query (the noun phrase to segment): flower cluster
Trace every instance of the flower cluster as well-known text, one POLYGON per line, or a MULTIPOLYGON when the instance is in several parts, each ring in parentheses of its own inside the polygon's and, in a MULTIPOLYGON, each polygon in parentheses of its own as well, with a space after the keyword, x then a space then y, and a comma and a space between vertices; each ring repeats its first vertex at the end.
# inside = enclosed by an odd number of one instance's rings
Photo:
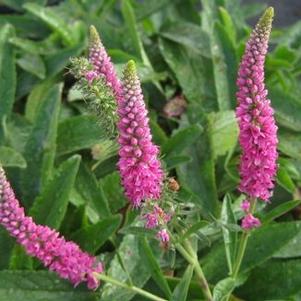
POLYGON ((121 101, 118 104, 118 113, 119 117, 118 128, 119 134, 118 141, 120 145, 118 166, 120 171, 123 186, 125 190, 125 194, 131 202, 134 207, 139 207, 144 199, 160 199, 163 177, 163 173, 160 162, 157 157, 159 152, 159 148, 153 144, 149 124, 149 120, 147 116, 147 110, 144 103, 140 83, 136 71, 136 67, 134 62, 130 61, 125 68, 123 76, 123 93, 121 101))
MULTIPOLYGON (((103 77, 105 79, 106 83, 112 90, 118 102, 120 98, 122 93, 122 87, 120 82, 115 71, 115 69, 111 61, 111 59, 107 53, 101 41, 98 33, 94 26, 90 26, 90 34, 89 57, 89 61, 93 67, 94 75, 103 77)), ((89 73, 85 75, 89 78, 93 74, 89 73)))
MULTIPOLYGON (((274 180, 277 169, 277 128, 273 114, 270 101, 267 97, 268 92, 265 88, 264 81, 264 64, 268 46, 268 41, 271 30, 271 26, 273 15, 273 9, 269 8, 261 18, 252 33, 247 45, 239 68, 237 81, 238 89, 237 95, 238 105, 236 112, 240 130, 239 140, 242 151, 240 163, 240 172, 241 180, 239 190, 247 194, 250 199, 259 198, 267 202, 271 196, 274 185, 274 180)), ((259 226, 261 222, 252 216, 249 210, 250 204, 246 201, 242 205, 243 210, 247 213, 242 222, 242 227, 248 229, 259 226)))
MULTIPOLYGON (((147 110, 144 101, 139 79, 136 72, 135 62, 130 61, 125 68, 121 83, 118 78, 113 65, 103 45, 95 28, 91 26, 90 33, 89 60, 93 70, 86 73, 85 75, 87 82, 92 82, 98 77, 102 77, 108 86, 112 89, 118 109, 117 111, 119 119, 117 127, 118 131, 119 154, 120 158, 118 163, 122 184, 126 195, 133 207, 141 207, 141 203, 146 200, 155 200, 160 199, 164 175, 158 156, 159 152, 159 148, 152 143, 152 138, 149 126, 149 120, 147 116, 147 110)), ((153 228, 163 224, 166 225, 170 217, 156 204, 153 208, 153 211, 148 213, 143 216, 146 220, 146 228, 153 228)), ((161 241, 167 242, 168 233, 162 229, 157 233, 161 241)))
POLYGON ((246 214, 242 220, 242 224, 241 225, 243 229, 248 230, 252 229, 253 228, 259 227, 261 224, 260 220, 258 218, 254 217, 250 210, 251 210, 251 205, 249 201, 248 200, 244 200, 241 205, 241 208, 244 212, 246 214))
POLYGON ((157 203, 157 201, 150 200, 146 202, 145 202, 143 207, 143 211, 147 212, 143 214, 142 213, 142 217, 145 221, 145 228, 149 229, 153 229, 158 228, 160 229, 157 233, 156 237, 165 245, 167 245, 170 239, 168 232, 166 228, 168 223, 171 219, 171 214, 165 212, 157 203))
POLYGON ((259 198, 266 201, 270 198, 274 187, 274 179, 277 168, 276 162, 277 158, 277 128, 270 103, 270 101, 267 97, 267 91, 264 84, 264 66, 265 56, 267 52, 269 35, 271 30, 271 24, 274 10, 270 7, 262 17, 252 33, 250 38, 246 46, 246 50, 239 68, 237 83, 239 90, 237 93, 238 105, 236 112, 239 124, 240 132, 239 139, 242 151, 240 167, 240 175, 241 177, 240 190, 245 193, 250 197, 259 198))
POLYGON ((57 232, 45 226, 35 224, 31 217, 26 216, 19 202, 15 197, 14 193, 8 181, 2 168, 0 166, 0 224, 6 228, 10 235, 16 238, 18 243, 24 247, 28 255, 38 258, 50 270, 55 272, 61 277, 68 280, 76 286, 82 282, 87 282, 88 288, 95 289, 99 286, 99 282, 93 273, 100 273, 104 270, 102 264, 93 257, 80 249, 78 245, 71 241, 67 241, 57 232))
POLYGON ((153 205, 152 212, 148 213, 145 214, 144 217, 146 221, 146 228, 152 229, 160 225, 164 225, 168 223, 169 222, 171 218, 170 214, 166 214, 162 208, 157 204, 156 203, 153 205))
POLYGON ((117 110, 117 101, 121 93, 121 85, 115 72, 114 67, 105 49, 95 28, 91 25, 90 32, 89 59, 83 57, 71 59, 71 72, 78 81, 76 85, 77 89, 79 89, 88 103, 88 107, 92 113, 96 114, 101 125, 106 131, 107 137, 116 136, 117 110))

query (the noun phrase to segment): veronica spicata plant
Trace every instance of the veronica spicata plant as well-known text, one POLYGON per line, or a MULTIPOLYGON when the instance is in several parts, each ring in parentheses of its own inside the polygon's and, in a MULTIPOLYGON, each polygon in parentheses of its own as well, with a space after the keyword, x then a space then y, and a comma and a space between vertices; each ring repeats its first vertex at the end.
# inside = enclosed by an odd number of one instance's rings
POLYGON ((243 15, 253 13, 259 6, 242 12, 237 1, 203 0, 200 8, 196 11, 195 1, 171 1, 163 6, 153 7, 152 1, 64 1, 50 7, 25 2, 16 19, 4 15, 5 20, 14 24, 0 27, 0 108, 0 163, 5 169, 0 168, 0 225, 4 228, 0 233, 0 299, 11 297, 17 301, 24 289, 30 301, 53 299, 121 301, 139 300, 170 301, 287 300, 300 298, 298 272, 301 266, 299 245, 301 164, 298 139, 301 127, 297 117, 301 111, 297 76, 300 72, 300 40, 297 34, 298 24, 284 36, 281 27, 272 38, 273 47, 266 60, 274 10, 266 9, 250 36, 243 15), (85 56, 71 58, 71 73, 64 77, 68 56, 78 56, 86 46, 85 56), (28 32, 28 19, 38 25, 28 32), (87 19, 102 31, 100 36, 94 26, 87 27, 87 19), (294 201, 283 202, 289 194, 294 201), (80 152, 71 160, 66 158, 80 152))
POLYGON ((256 199, 259 198, 264 201, 268 201, 272 194, 277 167, 276 161, 278 156, 277 149, 277 129, 270 100, 267 97, 268 92, 265 87, 264 82, 264 64, 268 46, 268 41, 271 30, 271 26, 273 15, 273 9, 269 8, 261 18, 253 31, 249 40, 239 68, 237 83, 239 90, 237 93, 238 105, 236 112, 240 130, 239 139, 242 151, 240 162, 240 170, 241 180, 239 190, 247 194, 248 200, 243 202, 243 209, 247 214, 243 221, 242 225, 244 229, 249 229, 260 225, 259 220, 251 216, 254 210, 256 199), (250 199, 251 204, 247 205, 250 199))

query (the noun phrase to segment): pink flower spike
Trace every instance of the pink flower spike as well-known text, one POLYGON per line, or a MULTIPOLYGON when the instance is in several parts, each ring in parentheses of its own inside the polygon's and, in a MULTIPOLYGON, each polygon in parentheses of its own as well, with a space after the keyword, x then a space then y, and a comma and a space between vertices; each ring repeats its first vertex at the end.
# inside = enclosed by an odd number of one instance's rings
POLYGON ((170 238, 168 233, 166 229, 164 229, 160 230, 157 234, 157 237, 161 242, 165 244, 169 242, 170 238))
POLYGON ((254 217, 251 213, 249 213, 244 217, 242 221, 242 225, 241 225, 244 230, 248 230, 259 227, 261 224, 260 220, 259 219, 254 217))
POLYGON ((244 200, 241 204, 240 208, 246 213, 249 212, 250 206, 250 202, 248 200, 244 200))
POLYGON ((115 96, 117 101, 119 101, 122 93, 121 94, 122 89, 121 84, 118 78, 113 64, 102 43, 98 33, 95 27, 91 25, 90 30, 89 55, 89 60, 93 67, 95 72, 96 72, 97 76, 102 76, 105 80, 107 85, 110 86, 115 96))
POLYGON ((87 282, 88 289, 96 289, 99 285, 99 280, 96 278, 95 273, 103 273, 103 268, 102 263, 98 262, 96 258, 81 250, 78 245, 71 241, 67 241, 56 231, 45 226, 35 224, 31 217, 26 216, 23 209, 20 205, 19 201, 15 198, 14 192, 6 178, 4 171, 0 166, 0 224, 9 232, 11 236, 16 238, 18 243, 23 246, 28 255, 38 258, 48 269, 57 273, 62 278, 67 279, 76 286, 82 282, 87 282))
POLYGON ((277 149, 277 127, 275 123, 274 114, 270 101, 267 97, 267 92, 264 82, 264 62, 268 47, 268 43, 273 15, 273 8, 268 8, 254 29, 248 42, 239 68, 237 81, 238 89, 237 95, 238 105, 236 112, 236 116, 238 120, 240 132, 239 136, 239 140, 242 152, 240 163, 240 174, 241 180, 239 188, 241 192, 246 193, 249 197, 260 198, 266 202, 271 197, 274 186, 274 180, 277 169, 276 161, 278 156, 277 149))
POLYGON ((158 146, 153 144, 149 124, 149 119, 147 116, 147 110, 144 101, 139 79, 136 72, 136 67, 134 62, 130 61, 125 68, 123 76, 123 92, 122 99, 118 104, 118 113, 119 117, 118 128, 119 133, 118 142, 120 146, 119 153, 120 158, 118 164, 119 170, 121 175, 121 179, 126 195, 134 207, 139 207, 142 201, 146 199, 160 199, 163 179, 163 173, 160 162, 158 158, 159 150, 158 146))

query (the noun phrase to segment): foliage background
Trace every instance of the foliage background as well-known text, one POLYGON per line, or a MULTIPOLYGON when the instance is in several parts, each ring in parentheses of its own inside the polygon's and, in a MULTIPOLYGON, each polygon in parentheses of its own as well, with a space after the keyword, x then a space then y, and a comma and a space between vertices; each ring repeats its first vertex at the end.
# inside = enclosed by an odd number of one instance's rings
MULTIPOLYGON (((242 199, 237 192, 239 149, 237 145, 238 130, 234 116, 237 66, 250 30, 245 20, 259 16, 266 4, 253 2, 244 6, 237 0, 168 1, 67 0, 46 6, 46 1, 4 0, 0 22, 0 161, 6 169, 17 195, 28 212, 38 222, 59 229, 66 237, 79 243, 83 249, 104 259, 109 274, 123 281, 131 280, 137 285, 175 300, 202 300, 201 294, 189 270, 184 273, 186 264, 171 247, 167 253, 160 249, 152 234, 139 227, 138 212, 129 210, 116 172, 117 150, 115 142, 107 139, 95 116, 89 115, 82 97, 74 87, 74 80, 68 72, 69 58, 86 52, 88 25, 95 25, 118 70, 129 59, 136 59, 149 108, 154 141, 161 147, 162 159, 166 168, 182 185, 176 201, 190 209, 179 222, 184 232, 190 233, 211 286, 227 277, 227 262, 239 234, 235 225, 241 216, 238 205, 242 199), (188 103, 185 113, 173 118, 166 116, 166 103, 182 94, 188 103)), ((301 92, 300 88, 301 56, 301 20, 287 27, 274 29, 266 65, 266 80, 279 128, 279 168, 275 193, 270 204, 259 208, 258 214, 264 222, 263 227, 255 231, 251 238, 242 268, 241 286, 233 292, 236 297, 245 300, 301 300, 301 230, 300 215, 301 151, 301 92)), ((83 285, 76 289, 45 270, 34 260, 26 256, 4 230, 0 228, 0 300, 112 301, 143 300, 122 289, 106 285, 98 292, 88 292, 83 285)))

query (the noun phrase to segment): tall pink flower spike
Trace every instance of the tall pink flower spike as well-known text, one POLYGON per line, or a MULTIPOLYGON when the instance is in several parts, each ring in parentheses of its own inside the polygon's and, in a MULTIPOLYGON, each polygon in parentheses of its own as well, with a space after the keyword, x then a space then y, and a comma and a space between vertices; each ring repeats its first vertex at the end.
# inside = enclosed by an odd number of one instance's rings
POLYGON ((103 270, 103 266, 97 259, 82 251, 76 243, 67 241, 56 231, 46 226, 35 224, 31 217, 26 216, 23 209, 20 205, 19 201, 15 198, 14 192, 6 178, 4 171, 0 166, 0 224, 9 232, 11 236, 16 238, 18 243, 23 246, 28 255, 38 258, 48 269, 57 273, 62 278, 67 279, 76 286, 82 282, 87 282, 88 288, 95 289, 99 286, 99 282, 93 273, 101 273, 103 270))
POLYGON ((274 180, 277 169, 276 161, 278 156, 277 149, 277 128, 273 114, 270 101, 267 97, 268 92, 265 88, 264 79, 264 64, 268 46, 268 41, 271 30, 271 25, 274 13, 271 7, 266 10, 253 31, 248 42, 239 68, 237 81, 238 89, 237 95, 238 105, 236 112, 240 130, 239 140, 242 151, 240 163, 240 174, 241 180, 239 188, 241 192, 245 193, 252 198, 259 198, 266 202, 271 197, 274 186, 274 180))
POLYGON ((134 61, 129 61, 123 73, 123 93, 122 98, 118 105, 118 109, 119 121, 118 126, 119 136, 118 141, 120 145, 118 166, 120 171, 122 182, 126 195, 134 207, 139 207, 143 199, 159 199, 161 193, 163 177, 163 173, 159 159, 157 157, 159 153, 159 148, 153 144, 149 126, 149 119, 147 116, 147 110, 144 101, 139 79, 136 72, 136 67, 134 61))
MULTIPOLYGON (((94 76, 102 76, 105 80, 107 84, 112 90, 116 98, 117 102, 119 101, 122 93, 122 89, 121 84, 117 76, 114 66, 111 61, 111 59, 107 53, 101 41, 98 33, 94 26, 90 26, 90 35, 89 56, 89 60, 93 67, 93 71, 95 72, 94 76)), ((87 77, 91 76, 90 72, 87 77)))

